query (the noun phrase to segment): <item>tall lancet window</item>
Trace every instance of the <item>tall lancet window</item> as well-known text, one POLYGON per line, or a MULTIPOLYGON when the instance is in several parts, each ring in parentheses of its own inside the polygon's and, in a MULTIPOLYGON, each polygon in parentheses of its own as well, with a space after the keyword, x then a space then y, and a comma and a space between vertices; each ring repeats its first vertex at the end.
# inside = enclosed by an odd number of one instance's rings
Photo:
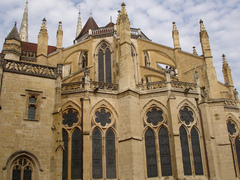
POLYGON ((230 117, 227 122, 227 126, 229 135, 229 139, 231 144, 232 155, 233 157, 233 161, 235 172, 236 177, 240 178, 240 138, 238 126, 234 123, 230 117))
POLYGON ((202 175, 204 174, 202 160, 202 153, 200 139, 199 131, 197 128, 198 123, 197 118, 193 112, 193 110, 186 106, 180 109, 179 114, 179 123, 182 124, 179 130, 180 132, 180 138, 182 155, 182 159, 183 165, 184 175, 202 175))
POLYGON ((113 83, 112 82, 112 67, 111 56, 111 52, 108 44, 104 42, 103 42, 100 47, 98 53, 98 78, 99 82, 113 83))
POLYGON ((115 179, 117 178, 116 167, 116 137, 115 124, 114 119, 112 113, 107 109, 105 108, 101 108, 96 110, 95 115, 92 122, 93 131, 92 132, 92 178, 95 179, 115 179))
POLYGON ((156 107, 151 107, 148 111, 145 116, 144 121, 146 129, 145 134, 145 147, 146 159, 147 173, 146 173, 148 178, 157 177, 161 177, 172 176, 171 149, 170 151, 169 133, 167 123, 167 118, 166 116, 160 108, 156 107), (159 161, 160 158, 160 163, 159 161))
POLYGON ((62 132, 62 137, 64 144, 63 158, 62 173, 62 178, 63 180, 72 179, 82 179, 82 138, 81 119, 79 113, 74 109, 69 109, 65 111, 64 111, 63 115, 62 126, 63 127, 62 132))

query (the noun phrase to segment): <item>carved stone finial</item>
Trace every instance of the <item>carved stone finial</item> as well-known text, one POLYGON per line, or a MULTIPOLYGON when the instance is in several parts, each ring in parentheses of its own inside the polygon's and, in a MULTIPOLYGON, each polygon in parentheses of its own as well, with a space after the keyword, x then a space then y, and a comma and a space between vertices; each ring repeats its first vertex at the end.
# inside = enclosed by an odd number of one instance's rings
POLYGON ((16 21, 14 25, 17 26, 17 22, 16 21))
POLYGON ((205 30, 205 27, 204 27, 202 19, 201 18, 199 24, 200 22, 200 30, 203 31, 205 30))
POLYGON ((124 2, 120 5, 122 6, 126 6, 126 4, 124 2))
POLYGON ((193 53, 194 55, 198 55, 196 50, 194 45, 193 48, 193 53))
POLYGON ((222 54, 223 61, 223 65, 228 65, 227 61, 224 54, 222 54))

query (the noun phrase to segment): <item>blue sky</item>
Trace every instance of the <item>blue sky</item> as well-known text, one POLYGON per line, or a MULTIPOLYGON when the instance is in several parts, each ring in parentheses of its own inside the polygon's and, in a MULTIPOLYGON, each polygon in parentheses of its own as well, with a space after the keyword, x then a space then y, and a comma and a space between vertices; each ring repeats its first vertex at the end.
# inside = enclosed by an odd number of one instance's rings
MULTIPOLYGON (((131 27, 139 28, 154 42, 173 47, 172 34, 172 22, 176 22, 179 33, 180 43, 182 50, 192 53, 192 47, 196 46, 197 53, 201 56, 202 52, 199 37, 199 20, 202 19, 209 36, 213 57, 213 61, 217 74, 219 82, 224 82, 222 72, 222 54, 225 54, 233 75, 233 80, 236 88, 240 91, 240 56, 240 1, 238 0, 147 0, 131 1, 133 0, 125 0, 127 12, 131 23, 131 27)), ((36 43, 42 20, 45 16, 47 20, 47 26, 49 37, 49 45, 56 45, 56 33, 59 21, 62 21, 64 35, 63 40, 64 47, 72 45, 76 33, 79 4, 81 11, 82 27, 88 19, 92 8, 93 17, 99 26, 106 26, 110 21, 110 16, 112 16, 113 22, 116 23, 117 11, 121 9, 122 0, 60 0, 29 0, 29 41, 36 43)), ((4 0, 0 2, 0 51, 5 38, 11 30, 16 20, 18 31, 20 28, 21 22, 26 0, 4 0)))

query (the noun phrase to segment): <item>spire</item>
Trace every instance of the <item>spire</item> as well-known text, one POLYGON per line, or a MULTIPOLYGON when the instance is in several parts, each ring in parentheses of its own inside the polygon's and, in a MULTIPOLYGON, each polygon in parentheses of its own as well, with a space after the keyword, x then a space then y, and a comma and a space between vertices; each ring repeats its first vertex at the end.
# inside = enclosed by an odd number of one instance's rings
POLYGON ((179 33, 175 24, 175 22, 171 23, 173 24, 172 36, 175 50, 176 49, 181 49, 180 44, 179 37, 179 33))
POLYGON ((81 19, 80 6, 79 8, 79 13, 77 27, 76 34, 76 38, 77 38, 81 31, 82 30, 81 19))
POLYGON ((13 28, 6 38, 6 40, 14 39, 18 41, 21 41, 18 31, 16 25, 17 27, 17 23, 15 21, 15 24, 13 28))
POLYGON ((28 0, 26 2, 26 4, 22 20, 20 31, 20 37, 22 41, 28 42, 28 0))
POLYGON ((92 19, 94 18, 90 16, 88 20, 82 29, 80 33, 76 39, 77 39, 83 35, 87 32, 90 30, 88 29, 94 29, 98 28, 98 26, 94 19, 92 19))

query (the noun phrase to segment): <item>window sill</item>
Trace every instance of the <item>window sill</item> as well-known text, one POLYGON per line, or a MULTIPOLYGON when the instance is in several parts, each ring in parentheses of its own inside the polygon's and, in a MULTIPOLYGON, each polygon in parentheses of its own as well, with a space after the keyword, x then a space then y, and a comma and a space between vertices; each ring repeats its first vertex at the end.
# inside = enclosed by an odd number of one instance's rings
POLYGON ((38 122, 40 120, 34 119, 30 119, 26 118, 22 120, 29 121, 34 121, 38 122))

